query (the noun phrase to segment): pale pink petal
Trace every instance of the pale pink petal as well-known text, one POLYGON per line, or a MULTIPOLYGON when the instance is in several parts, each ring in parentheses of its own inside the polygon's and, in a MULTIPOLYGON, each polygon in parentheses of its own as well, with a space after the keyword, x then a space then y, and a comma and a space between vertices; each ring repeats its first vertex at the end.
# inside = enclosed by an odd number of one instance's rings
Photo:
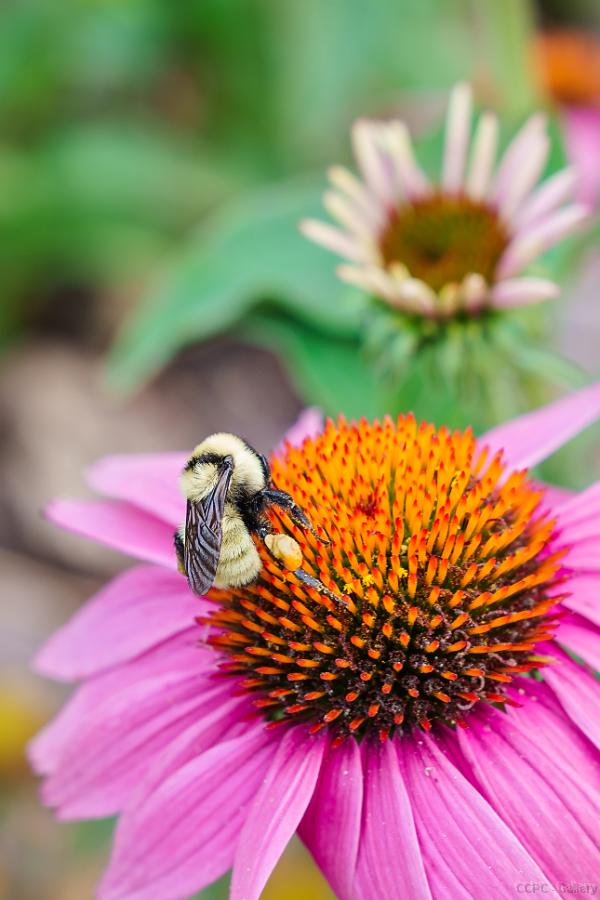
POLYGON ((562 645, 582 659, 595 670, 600 672, 600 629, 579 615, 573 614, 561 620, 555 637, 562 645))
POLYGON ((414 900, 427 900, 432 896, 425 871, 421 850, 415 826, 409 791, 400 771, 396 753, 391 742, 387 741, 383 744, 373 742, 365 747, 363 762, 365 783, 364 791, 362 832, 356 876, 356 897, 362 900, 398 900, 401 896, 414 900))
POLYGON ((43 774, 53 771, 57 766, 64 751, 86 726, 86 722, 98 707, 144 679, 162 676, 170 677, 176 673, 181 681, 200 673, 214 670, 216 662, 214 650, 198 645, 203 631, 197 626, 180 632, 142 655, 90 678, 77 689, 55 718, 38 733, 29 746, 28 755, 35 770, 43 774))
POLYGON ((514 419, 493 429, 482 436, 479 440, 482 446, 488 446, 493 453, 504 449, 504 458, 512 468, 531 467, 549 456, 597 419, 600 415, 600 381, 583 388, 541 408, 514 419))
POLYGON ((316 407, 308 407, 300 413, 296 421, 287 431, 282 441, 274 451, 275 455, 283 454, 288 444, 294 447, 300 447, 305 439, 311 437, 316 437, 323 429, 323 415, 320 409, 316 407))
POLYGON ((121 817, 116 832, 112 860, 99 889, 99 900, 164 900, 187 897, 215 880, 231 866, 237 841, 249 807, 267 771, 273 752, 273 738, 260 723, 240 736, 216 745, 173 772, 141 803, 128 809, 121 817))
POLYGON ((105 500, 87 501, 65 500, 55 500, 47 506, 45 512, 48 519, 59 526, 82 536, 98 541, 123 553, 145 561, 160 564, 172 569, 176 569, 176 560, 173 544, 173 527, 126 502, 105 500))
POLYGON ((364 250, 356 240, 345 232, 326 223, 316 220, 303 220, 299 227, 302 234, 309 239, 331 251, 355 262, 363 262, 365 258, 364 250))
POLYGON ((429 191, 430 185, 425 174, 416 161, 410 133, 405 123, 399 120, 394 120, 388 124, 386 139, 389 154, 395 178, 395 187, 398 194, 407 196, 412 199, 422 196, 429 191))
POLYGON ((488 191, 495 159, 498 139, 498 118, 492 113, 486 112, 481 115, 474 137, 466 189, 469 196, 476 200, 482 200, 488 191))
POLYGON ((504 252, 497 266, 496 275, 500 278, 510 278, 523 269, 552 246, 568 235, 576 231, 589 217, 589 208, 581 204, 573 204, 555 211, 526 229, 517 233, 504 252))
POLYGON ((383 206, 389 204, 393 193, 391 181, 391 172, 381 146, 379 136, 382 127, 379 123, 361 119, 355 122, 352 129, 352 139, 354 155, 364 180, 370 190, 383 206))
POLYGON ((501 160, 492 185, 492 197, 497 200, 501 199, 505 194, 515 176, 519 171, 526 159, 532 154, 540 141, 544 139, 546 130, 546 117, 541 114, 535 114, 528 119, 509 145, 501 160))
POLYGON ((498 207, 501 217, 511 225, 516 214, 542 175, 547 161, 550 144, 549 138, 543 133, 532 147, 531 151, 518 168, 503 194, 498 199, 498 207))
POLYGON ((196 617, 206 611, 206 603, 192 593, 183 577, 164 568, 147 565, 132 568, 114 578, 83 606, 79 609, 68 623, 54 633, 41 649, 33 662, 35 670, 54 679, 69 681, 83 678, 136 656, 191 625, 196 617))
POLYGON ((360 750, 355 740, 349 739, 342 746, 328 751, 323 763, 315 791, 299 828, 299 834, 311 852, 318 866, 324 873, 337 897, 350 899, 353 895, 354 877, 361 831, 361 815, 363 799, 363 777, 360 750))
POLYGON ((441 900, 480 897, 507 897, 516 883, 545 881, 544 875, 517 838, 506 826, 486 801, 473 787, 444 753, 444 739, 437 741, 426 735, 417 739, 403 739, 396 744, 402 778, 410 797, 419 840, 433 897, 441 900))
POLYGON ((545 876, 507 879, 507 884, 519 881, 548 881, 552 884, 574 878, 581 882, 588 880, 600 870, 600 851, 595 838, 600 807, 598 791, 600 780, 595 753, 553 704, 544 685, 523 681, 521 691, 516 696, 523 704, 523 708, 505 713, 488 707, 470 716, 468 729, 460 729, 455 736, 471 770, 474 783, 543 871, 545 876))
POLYGON ((518 277, 503 280, 494 285, 489 294, 491 305, 499 309, 506 309, 528 305, 531 305, 558 297, 561 292, 557 284, 549 280, 536 277, 518 277))
POLYGON ((238 722, 247 704, 245 698, 231 696, 231 685, 211 681, 201 674, 182 680, 176 675, 156 677, 140 681, 93 709, 64 749, 54 773, 47 778, 42 791, 45 804, 55 808, 61 820, 104 817, 124 809, 150 767, 187 727, 202 723, 202 744, 198 743, 198 752, 215 744, 231 724, 238 722))
POLYGON ((442 186, 446 192, 455 193, 462 190, 470 132, 472 109, 472 92, 470 86, 465 82, 457 84, 452 90, 448 107, 442 176, 442 186))
POLYGON ((600 627, 600 577, 592 575, 576 575, 568 580, 568 589, 570 596, 563 602, 571 609, 600 627))
POLYGON ((552 689, 568 716, 590 740, 600 749, 600 719, 597 712, 600 707, 600 682, 581 666, 575 662, 554 643, 550 654, 558 660, 555 665, 547 666, 543 671, 544 680, 552 689))
POLYGON ((234 862, 230 894, 230 900, 258 900, 271 873, 300 822, 312 797, 319 773, 325 747, 325 740, 319 736, 310 737, 304 727, 290 729, 279 741, 278 749, 262 785, 249 809, 239 840, 234 862))
POLYGON ((593 107, 576 108, 572 107, 565 111, 565 136, 568 157, 574 165, 577 175, 577 197, 586 204, 596 205, 600 197, 600 169, 598 165, 598 161, 600 154, 600 109, 593 107))
POLYGON ((165 453, 163 454, 134 454, 110 456, 99 460, 86 471, 88 483, 98 492, 113 498, 127 501, 174 526, 180 525, 185 516, 185 503, 179 489, 179 477, 190 453, 165 453))
POLYGON ((328 176, 331 183, 335 187, 352 202, 372 230, 380 228, 383 220, 383 213, 379 205, 369 192, 363 183, 353 174, 343 166, 332 166, 328 171, 328 176))
POLYGON ((520 230, 535 224, 543 217, 571 198, 575 182, 575 171, 571 168, 566 168, 549 177, 528 199, 516 217, 515 228, 520 230))

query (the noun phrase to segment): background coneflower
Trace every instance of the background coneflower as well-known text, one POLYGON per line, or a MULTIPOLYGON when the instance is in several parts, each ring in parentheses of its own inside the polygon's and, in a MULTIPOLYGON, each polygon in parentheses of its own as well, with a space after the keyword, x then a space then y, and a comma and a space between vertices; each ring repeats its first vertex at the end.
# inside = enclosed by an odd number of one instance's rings
POLYGON ((598 664, 598 484, 578 496, 534 484, 526 471, 600 415, 600 385, 595 385, 475 439, 471 433, 419 424, 410 415, 378 422, 332 423, 297 446, 288 445, 272 460, 274 479, 305 507, 331 544, 319 544, 284 518, 277 522, 301 542, 306 570, 323 581, 331 593, 315 592, 263 553, 264 567, 255 585, 197 599, 177 571, 171 536, 184 514, 175 484, 186 456, 108 458, 94 467, 90 482, 111 500, 55 502, 47 512, 55 522, 138 557, 147 563, 123 573, 44 646, 37 659, 37 669, 62 680, 84 680, 71 702, 31 745, 31 761, 45 777, 44 797, 62 819, 120 815, 111 864, 98 893, 104 899, 168 900, 196 892, 233 865, 231 898, 257 900, 282 851, 297 828, 341 899, 507 895, 521 882, 552 886, 566 880, 593 882, 600 860, 595 834, 600 796, 597 756, 600 737, 593 714, 600 689, 585 667, 561 650, 563 644, 589 665, 598 664))

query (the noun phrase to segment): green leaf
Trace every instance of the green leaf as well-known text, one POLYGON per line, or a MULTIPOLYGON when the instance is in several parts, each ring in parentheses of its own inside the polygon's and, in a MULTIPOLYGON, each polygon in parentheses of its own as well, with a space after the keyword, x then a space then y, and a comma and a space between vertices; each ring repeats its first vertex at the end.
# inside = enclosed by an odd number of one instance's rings
POLYGON ((390 409, 389 400, 362 354, 360 342, 356 339, 329 336, 298 320, 267 312, 255 311, 247 317, 241 325, 239 332, 242 337, 259 346, 268 348, 278 355, 296 389, 306 404, 319 406, 325 413, 334 416, 340 413, 353 418, 364 416, 371 418, 382 415, 390 409))
POLYGON ((142 304, 115 345, 109 363, 109 377, 112 384, 122 389, 132 388, 152 374, 184 345, 211 337, 234 326, 255 306, 268 305, 279 308, 325 332, 350 338, 358 333, 360 296, 343 289, 335 274, 335 261, 331 254, 308 241, 298 231, 298 220, 321 211, 321 184, 303 179, 272 186, 244 197, 216 216, 195 234, 142 304))

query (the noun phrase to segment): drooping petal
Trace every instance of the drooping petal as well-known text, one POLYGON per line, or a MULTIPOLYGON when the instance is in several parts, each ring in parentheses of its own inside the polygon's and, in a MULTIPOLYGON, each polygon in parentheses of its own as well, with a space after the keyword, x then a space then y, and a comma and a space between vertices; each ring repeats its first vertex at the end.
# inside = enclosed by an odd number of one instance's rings
POLYGON ((576 231, 589 217, 589 209, 581 204, 572 204, 555 211, 547 217, 518 233, 505 250, 498 264, 497 271, 497 276, 501 278, 510 278, 527 266, 535 259, 568 235, 576 231))
POLYGON ((413 900, 427 900, 432 896, 425 871, 420 844, 417 836, 409 792, 400 772, 397 755, 390 740, 382 744, 372 743, 365 747, 363 763, 365 781, 362 820, 362 833, 356 873, 356 897, 360 900, 396 900, 400 897, 409 897, 413 900))
POLYGON ((573 496, 574 492, 570 489, 547 484, 539 484, 539 487, 543 488, 544 492, 544 503, 554 509, 562 504, 571 497, 573 496))
POLYGON ((361 817, 363 798, 363 777, 360 750, 355 740, 347 740, 339 747, 328 752, 323 762, 315 791, 299 828, 299 834, 311 852, 318 866, 324 873, 338 898, 352 898, 354 888, 354 877, 361 831, 361 817))
POLYGON ((97 708, 114 698, 121 692, 143 680, 162 676, 171 677, 174 673, 182 680, 213 669, 216 663, 213 650, 198 645, 201 629, 194 627, 179 633, 143 654, 128 662, 105 671, 89 679, 77 689, 55 718, 29 744, 28 754, 35 771, 44 774, 51 772, 56 768, 64 751, 86 726, 87 721, 97 708))
POLYGON ((552 884, 575 878, 573 868, 575 859, 577 880, 583 882, 599 871, 600 851, 596 838, 600 804, 598 791, 600 780, 597 755, 562 713, 544 685, 526 680, 516 695, 524 708, 506 713, 488 707, 470 716, 468 729, 460 730, 455 737, 469 767, 475 784, 545 873, 546 879, 518 879, 548 881, 552 884))
POLYGON ((109 456, 99 460, 87 469, 87 479, 90 486, 100 493, 113 498, 126 501, 167 522, 174 527, 180 525, 185 516, 185 503, 179 489, 179 477, 189 455, 185 453, 164 453, 162 454, 133 454, 109 456))
POLYGON ((573 162, 577 175, 577 197, 590 206, 597 204, 600 197, 600 177, 598 167, 598 155, 600 151, 600 111, 597 107, 587 106, 579 108, 573 106, 564 111, 565 125, 565 139, 569 159, 573 162))
POLYGON ((566 168, 549 177, 528 199, 518 214, 515 223, 517 229, 522 229, 530 226, 571 198, 576 179, 574 169, 566 168))
POLYGON ((92 710, 77 733, 63 750, 55 772, 46 780, 43 789, 44 803, 55 808, 60 819, 96 818, 111 815, 124 809, 151 765, 185 729, 200 722, 204 725, 196 746, 198 753, 218 742, 230 724, 238 722, 246 702, 241 697, 231 697, 231 685, 211 682, 200 674, 182 681, 177 675, 143 680, 92 710))
POLYGON ((238 838, 249 807, 267 771, 274 741, 261 723, 239 736, 215 746, 196 757, 170 775, 138 805, 130 807, 121 817, 116 832, 112 860, 99 889, 100 900, 163 900, 188 896, 215 880, 231 866, 238 838))
POLYGON ((160 567, 147 565, 131 568, 111 581, 74 614, 71 620, 51 636, 35 658, 34 667, 40 673, 59 680, 71 681, 88 676, 137 656, 182 630, 190 627, 196 617, 205 610, 206 604, 191 592, 184 577, 160 567))
POLYGON ((356 239, 350 236, 345 232, 326 223, 316 220, 308 219, 301 222, 299 227, 302 234, 309 239, 331 251, 354 262, 365 262, 365 252, 356 239))
POLYGON ((560 292, 558 286, 553 282, 547 279, 535 277, 518 277, 501 281, 494 285, 490 292, 490 301, 492 306, 499 309, 507 309, 520 306, 531 305, 558 297, 560 292))
POLYGON ((539 409, 516 418, 489 431, 479 439, 481 444, 489 447, 492 453, 503 450, 505 459, 514 468, 531 467, 546 458, 597 419, 600 415, 600 381, 585 387, 539 409))
POLYGON ((600 671, 600 628, 578 615, 574 614, 561 620, 556 636, 559 643, 570 650, 582 659, 596 671, 600 671))
POLYGON ((173 547, 173 527, 127 502, 107 500, 84 501, 66 500, 55 500, 47 506, 45 512, 48 519, 58 525, 77 534, 100 542, 123 553, 148 562, 160 564, 172 569, 176 569, 176 559, 173 547))
POLYGON ((557 664, 545 668, 543 673, 545 682, 550 686, 568 716, 590 740, 600 749, 600 720, 598 716, 600 705, 600 682, 581 666, 575 662, 554 643, 551 653, 557 660, 557 664))
POLYGON ((282 454, 285 450, 286 444, 296 447, 301 445, 306 438, 315 436, 321 432, 323 428, 323 415, 320 409, 316 407, 308 407, 300 413, 296 421, 288 430, 284 436, 284 438, 274 451, 275 454, 282 454))
POLYGON ((567 497, 557 511, 560 517, 560 525, 561 531, 566 537, 568 543, 589 536, 596 536, 600 534, 600 526, 598 522, 600 514, 600 482, 596 482, 585 490, 567 497))
POLYGON ((469 898, 477 896, 501 897, 506 888, 520 881, 545 881, 543 874, 523 846, 453 763, 445 751, 444 741, 425 736, 417 740, 404 740, 397 743, 400 771, 410 797, 427 874, 434 898, 469 898))
POLYGON ((319 773, 326 742, 320 736, 311 738, 304 728, 292 728, 279 740, 279 747, 262 785, 249 809, 240 837, 235 856, 230 893, 231 900, 258 900, 271 873, 301 820, 312 797, 319 773))

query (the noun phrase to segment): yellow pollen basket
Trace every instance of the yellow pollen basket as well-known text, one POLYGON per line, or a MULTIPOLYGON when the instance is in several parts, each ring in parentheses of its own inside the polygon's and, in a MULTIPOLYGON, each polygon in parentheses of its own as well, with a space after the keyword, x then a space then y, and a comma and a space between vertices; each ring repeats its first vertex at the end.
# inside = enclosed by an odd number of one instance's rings
POLYGON ((298 569, 301 565, 303 561, 303 556, 298 542, 287 534, 268 534, 265 538, 265 543, 268 548, 276 559, 281 562, 285 569, 292 571, 298 569))

